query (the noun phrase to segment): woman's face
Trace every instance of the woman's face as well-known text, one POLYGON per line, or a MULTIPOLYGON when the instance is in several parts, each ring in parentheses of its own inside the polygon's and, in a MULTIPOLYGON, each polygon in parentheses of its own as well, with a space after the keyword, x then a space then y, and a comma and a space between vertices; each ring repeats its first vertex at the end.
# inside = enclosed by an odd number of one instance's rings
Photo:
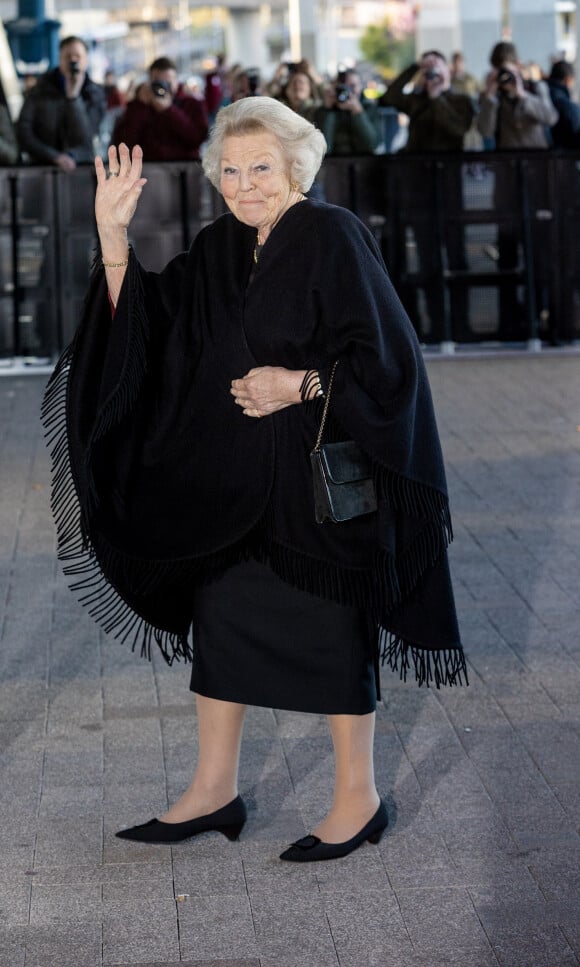
POLYGON ((258 228, 270 228, 282 213, 291 196, 289 167, 277 138, 269 131, 258 131, 243 135, 226 137, 224 141, 221 163, 221 176, 220 187, 225 201, 232 213, 244 224, 258 228))
POLYGON ((311 95, 311 87, 309 79, 307 75, 301 72, 295 72, 291 76, 286 88, 286 92, 289 100, 298 102, 308 100, 311 95))

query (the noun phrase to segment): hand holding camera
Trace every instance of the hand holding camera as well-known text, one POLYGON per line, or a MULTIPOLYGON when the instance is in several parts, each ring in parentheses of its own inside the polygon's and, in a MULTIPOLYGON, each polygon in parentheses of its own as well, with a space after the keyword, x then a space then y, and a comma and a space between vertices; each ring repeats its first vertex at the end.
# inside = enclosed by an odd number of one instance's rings
POLYGON ((150 83, 143 83, 138 90, 138 99, 158 112, 162 112, 168 109, 173 103, 173 96, 170 82, 164 79, 152 78, 150 83))
POLYGON ((80 93, 85 80, 85 72, 82 68, 78 59, 72 57, 67 60, 65 75, 65 91, 68 99, 74 99, 78 97, 80 93))
POLYGON ((506 63, 497 70, 497 88, 498 92, 506 97, 514 99, 518 99, 525 96, 525 90, 521 73, 517 65, 512 63, 506 63))
POLYGON ((421 79, 424 91, 430 99, 436 98, 450 87, 450 77, 448 65, 442 60, 433 54, 431 54, 421 60, 421 79))
POLYGON ((347 83, 347 76, 346 72, 339 72, 336 83, 325 88, 323 97, 324 105, 327 109, 345 111, 352 114, 360 114, 364 109, 356 92, 353 88, 351 84, 347 83))

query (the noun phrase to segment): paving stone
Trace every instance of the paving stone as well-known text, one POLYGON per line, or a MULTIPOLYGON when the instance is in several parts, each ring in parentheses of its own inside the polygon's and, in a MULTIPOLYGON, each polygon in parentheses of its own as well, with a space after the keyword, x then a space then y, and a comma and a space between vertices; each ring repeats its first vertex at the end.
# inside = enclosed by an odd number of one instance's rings
POLYGON ((315 950, 317 967, 336 967, 339 963, 323 900, 312 896, 291 896, 284 897, 259 895, 252 898, 252 911, 261 963, 273 967, 274 963, 280 967, 300 967, 309 963, 315 950))
POLYGON ((0 928, 0 964, 12 967, 25 967, 26 951, 24 941, 11 938, 9 929, 5 925, 0 928))
POLYGON ((247 890, 250 897, 263 894, 269 896, 278 895, 285 896, 292 894, 303 896, 307 894, 319 895, 319 881, 316 869, 310 864, 293 864, 280 862, 277 857, 264 855, 263 846, 248 855, 244 850, 243 859, 243 870, 247 890))
POLYGON ((221 857, 200 856, 194 846, 195 841, 192 841, 193 850, 174 852, 173 860, 173 873, 176 895, 183 894, 193 897, 216 895, 247 895, 247 888, 242 860, 238 852, 221 857))
POLYGON ((385 884, 383 889, 328 894, 325 900, 325 909, 340 965, 354 967, 364 964, 396 963, 396 959, 409 958, 413 951, 409 935, 404 923, 396 896, 385 884))
POLYGON ((102 949, 101 926, 97 924, 82 924, 68 923, 65 925, 53 924, 49 926, 37 925, 23 929, 21 935, 26 947, 26 967, 80 967, 102 967, 102 949))
POLYGON ((175 902, 171 900, 159 901, 134 900, 130 903, 104 903, 103 942, 103 964, 142 964, 152 960, 167 961, 179 961, 180 949, 175 902))
POLYGON ((248 896, 224 895, 210 897, 200 897, 178 904, 181 953, 188 959, 216 960, 242 958, 250 959, 258 957, 262 960, 262 949, 256 939, 253 915, 248 896))
POLYGON ((474 951, 480 949, 488 953, 490 945, 479 919, 475 911, 468 891, 462 888, 440 888, 431 887, 427 889, 397 889, 397 895, 405 924, 414 945, 419 951, 425 952, 429 951, 440 956, 449 947, 460 947, 474 951))
POLYGON ((557 927, 528 929, 515 925, 509 929, 487 930, 493 949, 502 967, 577 967, 578 961, 563 932, 557 927))
POLYGON ((31 883, 26 881, 14 871, 5 870, 0 883, 0 923, 6 927, 27 924, 29 916, 31 883))
POLYGON ((32 885, 32 897, 30 907, 30 924, 68 923, 76 922, 101 924, 103 917, 101 888, 98 884, 77 882, 74 886, 38 883, 35 879, 32 885))

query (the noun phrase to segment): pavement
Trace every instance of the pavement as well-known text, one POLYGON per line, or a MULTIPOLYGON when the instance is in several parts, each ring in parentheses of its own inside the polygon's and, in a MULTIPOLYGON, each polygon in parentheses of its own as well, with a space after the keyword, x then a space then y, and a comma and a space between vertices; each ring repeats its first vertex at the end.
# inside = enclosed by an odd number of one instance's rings
POLYGON ((194 767, 196 723, 186 666, 144 661, 100 632, 67 589, 55 556, 55 538, 49 510, 49 464, 37 415, 45 376, 4 376, 0 386, 0 967, 195 967, 566 967, 580 963, 580 598, 580 358, 577 353, 546 353, 428 360, 447 464, 456 536, 450 552, 462 630, 470 666, 471 686, 437 692, 402 683, 383 671, 383 699, 377 714, 376 767, 379 790, 388 802, 391 820, 388 836, 336 862, 298 866, 279 862, 279 850, 314 826, 327 809, 332 768, 331 746, 324 717, 250 708, 243 745, 240 789, 249 806, 249 820, 238 843, 212 833, 172 848, 134 844, 114 838, 114 830, 159 815, 186 788, 194 767))

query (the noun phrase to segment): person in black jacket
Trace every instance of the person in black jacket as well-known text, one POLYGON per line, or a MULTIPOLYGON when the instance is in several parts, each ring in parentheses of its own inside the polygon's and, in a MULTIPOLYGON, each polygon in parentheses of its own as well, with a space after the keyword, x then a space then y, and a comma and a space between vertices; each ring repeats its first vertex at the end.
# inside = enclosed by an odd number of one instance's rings
POLYGON ((200 231, 188 252, 176 255, 161 273, 148 272, 128 245, 128 229, 144 188, 141 147, 109 147, 107 168, 97 156, 95 213, 101 248, 78 331, 51 379, 44 410, 54 445, 54 509, 59 522, 60 552, 93 614, 114 634, 141 645, 145 656, 157 643, 168 661, 180 657, 193 660, 190 689, 197 695, 199 754, 192 784, 164 816, 116 833, 125 840, 171 843, 214 829, 237 839, 247 814, 238 790, 238 767, 245 704, 327 714, 335 751, 335 793, 330 811, 312 833, 286 849, 280 858, 294 863, 346 856, 368 839, 376 844, 387 824, 387 811, 376 790, 373 767, 373 737, 380 657, 404 678, 414 673, 419 684, 463 684, 466 672, 445 552, 452 535, 443 463, 421 349, 390 281, 376 239, 352 212, 305 197, 327 147, 320 131, 288 107, 269 97, 247 97, 219 110, 202 166, 230 211, 200 231), (310 458, 326 404, 328 441, 356 441, 372 465, 378 507, 337 522, 317 523, 310 458))
POLYGON ((17 125, 17 133, 21 149, 33 163, 52 164, 67 172, 74 170, 79 163, 92 163, 96 152, 95 140, 106 112, 107 105, 104 87, 92 81, 87 73, 88 51, 85 41, 73 35, 61 40, 59 51, 59 66, 46 73, 38 82, 24 102, 17 125))
MULTIPOLYGON (((391 83, 379 103, 393 107, 409 116, 409 135, 404 151, 411 153, 436 152, 462 152, 464 137, 471 127, 475 112, 471 96, 451 91, 451 73, 445 57, 440 51, 432 50, 422 54, 419 63, 412 64, 391 83), (407 92, 406 87, 415 78, 413 91, 407 92)), ((405 306, 420 329, 428 329, 432 340, 445 341, 450 337, 459 341, 466 335, 468 314, 467 291, 464 286, 454 286, 450 292, 451 332, 447 331, 445 294, 441 282, 441 267, 442 248, 433 230, 434 166, 427 172, 421 162, 412 161, 401 169, 396 194, 400 208, 401 225, 411 227, 415 240, 428 317, 423 327, 418 323, 421 317, 417 295, 417 286, 409 285, 403 295, 405 306)), ((463 225, 457 222, 450 222, 445 225, 444 248, 450 270, 465 270, 467 266, 463 225)), ((445 170, 448 197, 453 197, 458 208, 462 205, 463 190, 460 166, 449 164, 445 170)))
POLYGON ((430 151, 462 151, 464 137, 471 125, 475 113, 471 96, 452 92, 450 70, 445 57, 441 52, 433 50, 424 53, 418 62, 409 66, 390 84, 380 100, 381 105, 394 107, 401 112, 409 115, 409 135, 405 150, 411 152, 430 151), (405 88, 414 78, 418 78, 412 91, 406 93, 405 88))
POLYGON ((554 147, 572 149, 580 147, 580 106, 572 100, 571 94, 574 86, 575 74, 572 64, 566 61, 559 61, 553 64, 548 81, 550 97, 559 115, 559 119, 551 129, 554 147))

